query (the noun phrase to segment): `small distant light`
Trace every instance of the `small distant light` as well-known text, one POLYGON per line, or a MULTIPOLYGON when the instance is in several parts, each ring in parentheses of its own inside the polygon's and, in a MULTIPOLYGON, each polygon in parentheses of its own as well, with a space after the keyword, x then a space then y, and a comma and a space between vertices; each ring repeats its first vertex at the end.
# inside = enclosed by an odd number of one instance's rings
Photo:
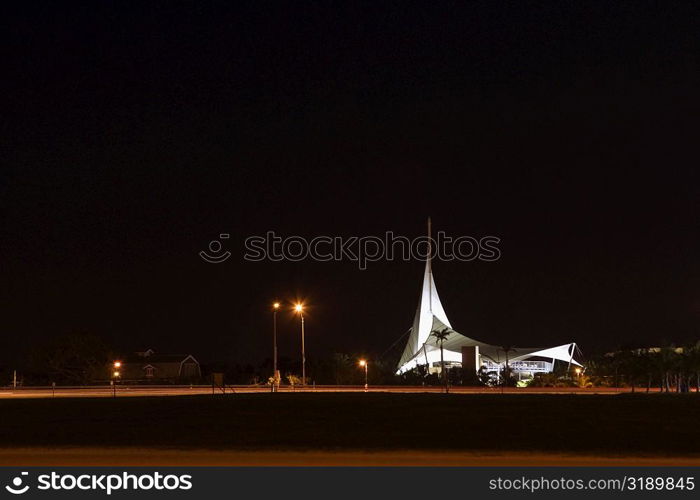
POLYGON ((364 359, 359 361, 359 366, 363 367, 367 364, 366 359, 365 361, 364 359))
POLYGON ((302 312, 303 308, 303 305, 299 303, 295 305, 295 308, 296 312, 302 312))
POLYGON ((121 366, 121 362, 119 361, 115 361, 114 363, 114 367, 116 368, 120 368, 121 366))
POLYGON ((279 302, 275 302, 273 305, 274 310, 275 309, 279 309, 280 305, 280 303, 279 302))
POLYGON ((576 368, 575 371, 577 375, 580 375, 581 374, 581 370, 580 368, 576 368))
POLYGON ((118 371, 114 371, 113 375, 114 377, 118 377, 120 376, 120 372, 118 371))

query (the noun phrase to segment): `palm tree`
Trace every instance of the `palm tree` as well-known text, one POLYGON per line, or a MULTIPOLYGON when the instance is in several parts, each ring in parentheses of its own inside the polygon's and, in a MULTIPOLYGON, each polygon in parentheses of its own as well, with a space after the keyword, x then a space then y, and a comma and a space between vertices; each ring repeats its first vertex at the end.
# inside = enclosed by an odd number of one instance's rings
POLYGON ((626 350, 619 353, 614 357, 619 358, 617 366, 619 367, 626 382, 631 388, 631 393, 635 392, 637 383, 644 378, 646 378, 648 388, 649 384, 649 375, 650 370, 647 366, 647 359, 641 349, 636 350, 626 350))
POLYGON ((700 395, 700 340, 692 347, 690 355, 692 359, 691 364, 693 370, 695 374, 695 381, 696 393, 700 395))
POLYGON ((659 361, 662 374, 662 382, 665 392, 671 392, 670 385, 671 387, 671 379, 673 372, 677 369, 679 357, 677 356, 675 345, 669 345, 671 346, 662 347, 660 353, 660 357, 659 361))
POLYGON ((660 390, 662 392, 671 392, 671 379, 679 366, 679 356, 674 345, 669 346, 665 346, 650 352, 650 356, 653 361, 652 362, 659 376, 660 390))
POLYGON ((696 342, 698 343, 687 346, 683 349, 682 360, 684 374, 688 392, 690 392, 690 388, 694 385, 698 394, 700 394, 700 342, 696 342))
POLYGON ((510 382, 510 371, 508 353, 515 350, 511 345, 507 345, 505 346, 501 346, 501 350, 503 350, 505 354, 505 367, 503 377, 503 386, 505 386, 506 382, 510 382))
POLYGON ((446 327, 441 330, 433 330, 431 333, 431 337, 434 337, 440 346, 441 362, 441 374, 445 387, 446 392, 449 392, 448 383, 445 369, 443 347, 443 343, 448 337, 451 333, 451 330, 446 327))
POLYGON ((638 356, 639 368, 644 379, 646 383, 646 393, 649 393, 651 388, 653 378, 655 370, 654 359, 653 355, 648 350, 644 349, 638 349, 638 356))

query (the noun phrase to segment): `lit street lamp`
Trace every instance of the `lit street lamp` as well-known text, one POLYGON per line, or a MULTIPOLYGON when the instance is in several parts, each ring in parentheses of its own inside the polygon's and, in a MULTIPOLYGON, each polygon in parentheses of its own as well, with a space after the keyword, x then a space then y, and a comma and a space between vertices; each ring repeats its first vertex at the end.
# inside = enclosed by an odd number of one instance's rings
POLYGON ((273 391, 276 391, 278 386, 279 380, 277 366, 277 323, 276 318, 277 312, 280 306, 280 302, 274 302, 273 307, 273 391))
POLYGON ((301 322, 301 337, 302 359, 302 386, 305 386, 305 380, 306 382, 305 373, 305 344, 304 325, 303 306, 300 302, 295 305, 295 311, 300 314, 301 322))
POLYGON ((113 366, 114 369, 112 373, 112 381, 111 381, 113 389, 113 397, 116 397, 116 387, 117 379, 121 376, 120 369, 122 365, 123 364, 119 361, 114 361, 113 366))
POLYGON ((366 393, 368 390, 368 362, 363 359, 359 361, 359 365, 360 367, 364 367, 365 379, 364 389, 366 393))

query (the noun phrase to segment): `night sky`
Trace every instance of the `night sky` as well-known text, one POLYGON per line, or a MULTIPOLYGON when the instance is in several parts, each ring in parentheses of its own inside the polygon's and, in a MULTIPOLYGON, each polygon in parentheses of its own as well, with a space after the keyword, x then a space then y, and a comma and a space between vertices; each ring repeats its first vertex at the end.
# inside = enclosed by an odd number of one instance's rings
MULTIPOLYGON (((10 367, 47 338, 74 331, 99 334, 120 350, 192 353, 202 361, 258 363, 271 354, 271 301, 303 298, 307 304, 307 342, 309 359, 336 352, 381 354, 411 326, 421 284, 423 262, 375 262, 362 272, 354 262, 244 262, 243 238, 275 230, 281 236, 423 235, 427 216, 448 235, 499 236, 502 256, 498 262, 434 262, 435 280, 448 316, 457 332, 492 343, 532 346, 578 342, 585 354, 623 346, 695 341, 700 338, 700 178, 698 157, 700 106, 700 9, 695 2, 149 2, 14 2, 2 5, 0 235, 0 361, 10 367), (197 254, 224 232, 232 257, 220 265, 205 264, 197 254)), ((279 315, 282 356, 296 357, 299 347, 299 320, 285 311, 279 315)))

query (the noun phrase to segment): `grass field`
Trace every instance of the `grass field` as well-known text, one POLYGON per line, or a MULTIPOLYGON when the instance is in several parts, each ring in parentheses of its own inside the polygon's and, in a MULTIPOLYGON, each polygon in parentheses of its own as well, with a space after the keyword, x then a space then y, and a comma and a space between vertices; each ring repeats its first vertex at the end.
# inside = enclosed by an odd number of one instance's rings
POLYGON ((543 395, 490 395, 307 393, 303 394, 263 394, 169 397, 0 400, 0 447, 119 447, 233 450, 361 450, 528 451, 534 452, 679 456, 700 454, 700 395, 629 395, 607 396, 543 395))

